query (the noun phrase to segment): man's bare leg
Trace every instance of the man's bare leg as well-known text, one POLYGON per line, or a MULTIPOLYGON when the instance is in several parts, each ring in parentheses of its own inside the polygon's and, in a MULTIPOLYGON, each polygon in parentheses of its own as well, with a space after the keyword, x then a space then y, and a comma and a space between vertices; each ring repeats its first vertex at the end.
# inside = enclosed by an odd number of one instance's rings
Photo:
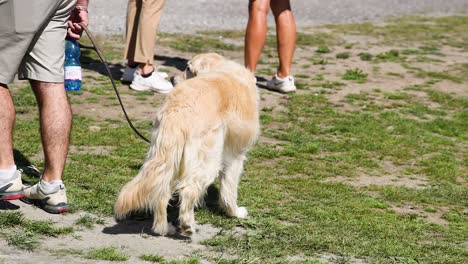
POLYGON ((15 121, 15 111, 12 98, 6 84, 0 84, 0 169, 7 169, 15 165, 13 153, 12 133, 15 121))
POLYGON ((37 81, 31 81, 31 85, 36 96, 39 107, 41 136, 45 159, 45 166, 42 180, 46 182, 51 182, 55 180, 61 180, 68 151, 72 121, 72 114, 71 109, 63 83, 49 83, 37 81))
POLYGON ((14 161, 12 137, 12 134, 15 121, 15 110, 13 104, 12 98, 8 89, 7 85, 0 83, 0 200, 13 200, 22 198, 24 195, 21 178, 14 161))

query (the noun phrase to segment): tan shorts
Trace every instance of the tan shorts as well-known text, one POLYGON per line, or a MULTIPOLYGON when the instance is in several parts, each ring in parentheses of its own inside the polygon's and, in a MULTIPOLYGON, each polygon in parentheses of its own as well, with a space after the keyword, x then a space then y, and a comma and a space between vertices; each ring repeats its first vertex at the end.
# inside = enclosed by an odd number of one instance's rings
POLYGON ((64 52, 67 27, 66 23, 77 0, 0 0, 0 83, 7 84, 12 82, 17 71, 19 79, 29 79, 47 82, 64 82, 64 52))

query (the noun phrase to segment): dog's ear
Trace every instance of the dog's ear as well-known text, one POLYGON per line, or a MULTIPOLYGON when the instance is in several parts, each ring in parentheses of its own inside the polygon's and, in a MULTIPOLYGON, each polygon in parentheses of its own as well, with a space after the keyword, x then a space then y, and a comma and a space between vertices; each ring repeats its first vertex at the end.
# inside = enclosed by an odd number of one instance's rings
POLYGON ((192 78, 196 76, 192 71, 191 62, 189 61, 187 66, 184 71, 172 76, 170 79, 170 80, 174 87, 175 86, 180 83, 188 79, 192 78))
POLYGON ((182 72, 176 74, 172 76, 171 76, 170 80, 173 85, 174 86, 175 86, 180 83, 184 81, 185 79, 185 72, 186 71, 182 72))
POLYGON ((186 69, 181 73, 171 77, 171 81, 174 86, 179 83, 185 80, 193 78, 197 76, 202 73, 210 71, 214 67, 222 61, 226 60, 224 57, 218 54, 214 53, 207 53, 205 54, 201 54, 197 55, 190 60, 187 64, 186 69))
POLYGON ((216 53, 206 53, 204 54, 200 54, 196 56, 190 61, 189 60, 188 65, 186 71, 186 75, 187 79, 195 77, 204 72, 207 72, 211 70, 217 65, 221 62, 225 60, 226 59, 222 56, 216 53))
POLYGON ((189 61, 186 68, 184 72, 184 79, 186 80, 194 77, 197 76, 200 71, 199 66, 194 65, 192 62, 193 61, 189 61))

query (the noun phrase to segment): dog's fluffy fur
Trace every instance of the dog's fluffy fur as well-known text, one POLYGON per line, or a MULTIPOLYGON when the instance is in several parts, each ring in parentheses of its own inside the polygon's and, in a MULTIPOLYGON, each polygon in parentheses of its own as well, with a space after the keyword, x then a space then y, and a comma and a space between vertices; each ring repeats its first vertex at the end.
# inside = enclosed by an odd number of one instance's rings
POLYGON ((178 194, 180 204, 179 215, 180 231, 186 235, 191 235, 195 230, 194 208, 200 203, 208 187, 219 175, 220 181, 220 206, 229 216, 243 218, 248 217, 247 208, 237 206, 237 189, 247 151, 252 147, 259 135, 258 96, 253 74, 236 62, 226 60, 219 55, 211 53, 196 56, 189 63, 183 78, 196 77, 180 82, 167 97, 155 120, 150 149, 144 163, 137 176, 125 185, 118 196, 114 210, 117 219, 122 219, 131 211, 139 209, 148 209, 154 213, 153 231, 159 235, 174 234, 175 228, 167 222, 167 205, 174 193, 178 194))

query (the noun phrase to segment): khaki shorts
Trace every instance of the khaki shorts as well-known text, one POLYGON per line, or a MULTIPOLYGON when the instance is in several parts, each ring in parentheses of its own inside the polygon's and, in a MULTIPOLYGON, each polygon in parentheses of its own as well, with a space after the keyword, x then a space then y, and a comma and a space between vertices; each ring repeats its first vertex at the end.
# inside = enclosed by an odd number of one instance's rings
POLYGON ((12 82, 17 71, 19 79, 29 79, 47 82, 64 82, 64 52, 67 27, 66 23, 77 0, 0 0, 0 83, 7 84, 12 82))

